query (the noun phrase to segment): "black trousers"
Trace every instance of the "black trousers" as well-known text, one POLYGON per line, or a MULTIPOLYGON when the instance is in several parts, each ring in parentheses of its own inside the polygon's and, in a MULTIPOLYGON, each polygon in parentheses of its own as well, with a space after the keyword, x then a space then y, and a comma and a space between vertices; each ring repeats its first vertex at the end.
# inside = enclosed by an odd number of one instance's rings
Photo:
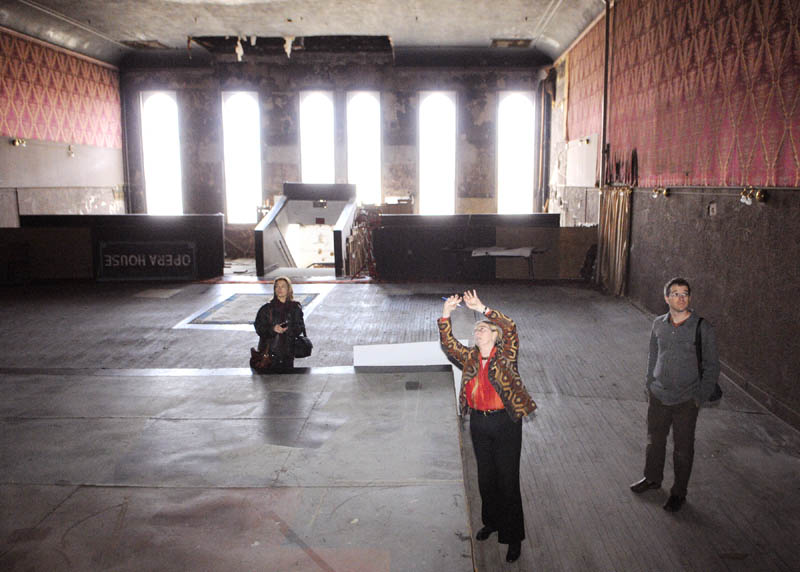
POLYGON ((506 544, 521 541, 525 538, 523 509, 520 491, 519 474, 522 437, 522 421, 515 422, 504 412, 486 416, 473 411, 470 416, 470 432, 477 463, 478 482, 481 499, 481 512, 483 525, 499 530, 498 542, 506 544))
POLYGON ((651 481, 661 483, 663 479, 668 434, 671 426, 673 434, 673 454, 674 482, 670 494, 682 497, 686 496, 693 463, 696 425, 699 409, 692 400, 675 405, 666 405, 650 394, 647 418, 648 439, 646 449, 646 458, 644 474, 645 478, 651 481))

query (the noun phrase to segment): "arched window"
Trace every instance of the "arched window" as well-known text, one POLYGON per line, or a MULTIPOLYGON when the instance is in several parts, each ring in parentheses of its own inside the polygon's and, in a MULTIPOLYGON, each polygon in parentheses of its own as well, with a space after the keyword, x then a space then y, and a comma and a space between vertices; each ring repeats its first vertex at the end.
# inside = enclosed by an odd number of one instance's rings
POLYGON ((348 182, 356 185, 357 199, 360 204, 380 204, 382 199, 381 184, 381 131, 380 92, 360 91, 347 93, 347 146, 348 182))
POLYGON ((299 108, 300 120, 301 168, 302 183, 315 183, 326 184, 335 183, 334 144, 334 110, 332 93, 325 91, 309 91, 300 93, 300 104, 299 108))
POLYGON ((421 92, 419 112, 419 178, 420 191, 419 210, 420 214, 433 215, 454 214, 455 210, 456 101, 454 92, 421 92))
POLYGON ((228 223, 248 224, 257 222, 257 208, 262 202, 260 116, 257 92, 242 92, 222 92, 222 103, 226 202, 228 223))
POLYGON ((183 215, 182 196, 182 182, 177 97, 175 92, 141 92, 141 129, 147 213, 155 215, 183 215))
POLYGON ((534 109, 533 94, 529 92, 501 92, 499 96, 498 115, 497 190, 498 196, 498 214, 527 214, 533 212, 534 162, 535 156, 534 109))

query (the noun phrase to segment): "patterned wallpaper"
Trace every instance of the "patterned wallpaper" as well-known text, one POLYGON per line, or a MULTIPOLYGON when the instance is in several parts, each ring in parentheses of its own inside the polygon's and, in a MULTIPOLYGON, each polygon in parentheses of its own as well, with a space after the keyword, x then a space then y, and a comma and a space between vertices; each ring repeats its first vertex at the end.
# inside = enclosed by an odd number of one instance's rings
POLYGON ((118 72, 115 68, 89 60, 0 29, 0 135, 5 136, 113 148, 122 148, 121 110, 118 72))
MULTIPOLYGON (((608 135, 612 159, 630 165, 633 150, 637 150, 639 186, 701 185, 714 186, 800 186, 800 2, 785 0, 616 0, 612 23, 611 74, 608 135)), ((598 82, 602 90, 602 37, 604 25, 602 19, 569 53, 570 77, 569 138, 602 122, 602 94, 596 95, 598 82)))
POLYGON ((574 47, 569 53, 568 62, 567 141, 595 134, 601 135, 602 113, 604 55, 605 19, 601 18, 574 47))

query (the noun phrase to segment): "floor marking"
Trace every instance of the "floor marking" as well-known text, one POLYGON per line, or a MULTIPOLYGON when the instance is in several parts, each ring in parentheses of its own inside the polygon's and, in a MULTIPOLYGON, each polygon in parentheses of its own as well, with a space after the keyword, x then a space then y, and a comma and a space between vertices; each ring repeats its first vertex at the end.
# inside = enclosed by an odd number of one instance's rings
POLYGON ((133 295, 133 297, 144 298, 167 299, 182 291, 182 289, 149 289, 137 293, 133 295))
POLYGON ((396 373, 410 373, 424 371, 441 371, 443 366, 394 366, 378 367, 330 366, 316 366, 314 367, 297 367, 285 374, 258 374, 249 368, 134 368, 116 369, 94 368, 60 368, 0 367, 0 375, 45 375, 68 376, 117 377, 199 377, 232 376, 260 377, 302 375, 352 375, 360 373, 369 374, 396 373))
MULTIPOLYGON (((212 300, 204 303, 202 308, 194 312, 171 328, 174 329, 228 330, 254 332, 253 323, 225 324, 194 324, 193 321, 199 318, 217 306, 222 304, 236 294, 250 293, 264 295, 264 304, 272 295, 272 287, 259 285, 234 285, 220 284, 219 289, 221 293, 212 300)), ((327 295, 335 288, 335 284, 301 284, 292 286, 296 294, 315 294, 314 298, 307 307, 303 307, 304 317, 308 317, 322 302, 327 295)))

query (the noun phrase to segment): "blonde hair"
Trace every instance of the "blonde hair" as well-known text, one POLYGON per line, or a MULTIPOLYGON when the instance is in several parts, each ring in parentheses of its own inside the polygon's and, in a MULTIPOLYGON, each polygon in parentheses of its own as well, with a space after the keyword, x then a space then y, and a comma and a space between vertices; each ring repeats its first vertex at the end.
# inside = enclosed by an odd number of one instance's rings
POLYGON ((286 276, 279 276, 274 279, 273 284, 273 300, 277 298, 275 294, 275 286, 279 281, 283 281, 287 284, 288 288, 286 299, 289 301, 293 300, 293 288, 291 280, 286 276))
POLYGON ((502 331, 495 323, 488 320, 479 320, 474 324, 473 331, 480 325, 485 325, 489 327, 493 332, 497 333, 497 337, 496 344, 502 341, 503 336, 502 331))

